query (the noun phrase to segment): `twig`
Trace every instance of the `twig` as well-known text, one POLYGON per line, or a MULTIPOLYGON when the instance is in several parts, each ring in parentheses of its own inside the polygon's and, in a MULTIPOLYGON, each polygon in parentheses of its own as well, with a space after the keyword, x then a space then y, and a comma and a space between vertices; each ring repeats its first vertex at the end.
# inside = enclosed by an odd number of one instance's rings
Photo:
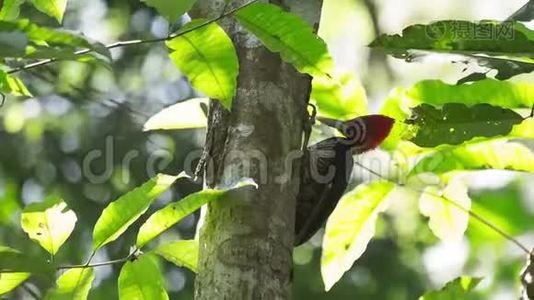
POLYGON ((57 267, 57 270, 72 269, 80 268, 84 268, 97 267, 110 265, 123 263, 127 261, 131 258, 131 254, 126 257, 118 259, 102 262, 95 263, 91 264, 89 263, 77 265, 71 265, 61 266, 57 267))
POLYGON ((530 21, 520 17, 527 11, 531 9, 532 9, 532 5, 531 1, 529 1, 511 15, 507 18, 506 17, 505 21, 530 21))
MULTIPOLYGON (((211 24, 223 19, 248 6, 259 1, 260 0, 253 0, 249 2, 238 7, 223 13, 217 17, 208 20, 198 25, 182 31, 175 33, 163 38, 150 39, 144 40, 136 39, 138 40, 121 41, 106 45, 105 48, 110 49, 145 44, 163 42, 167 41, 180 36, 184 35, 193 31, 211 24)), ((9 70, 5 73, 10 74, 18 72, 35 68, 59 61, 55 58, 49 58, 51 59, 46 59, 29 64, 9 70)), ((88 49, 79 50, 74 52, 74 55, 81 55, 89 53, 94 51, 94 49, 88 49)))
POLYGON ((148 119, 151 117, 150 115, 140 111, 132 108, 126 103, 121 102, 111 98, 110 98, 106 100, 114 104, 116 107, 121 108, 128 112, 145 118, 148 119))
MULTIPOLYGON (((439 195, 423 190, 412 187, 409 187, 416 192, 425 193, 428 195, 439 198, 441 198, 463 211, 478 221, 517 246, 523 251, 527 254, 530 254, 530 250, 524 245, 516 239, 495 225, 483 218, 482 216, 475 212, 462 206, 462 205, 444 195, 439 195)), ((385 177, 381 174, 367 167, 356 161, 355 160, 355 164, 364 169, 372 174, 377 176, 382 179, 392 183, 398 186, 404 187, 408 187, 404 183, 399 183, 395 181, 385 177)))
POLYGON ((222 10, 220 14, 220 16, 224 15, 231 2, 232 1, 225 1, 225 5, 224 5, 222 10))
POLYGON ((91 261, 94 257, 96 254, 96 250, 93 250, 93 251, 90 256, 85 265, 88 266, 89 266, 91 261))
POLYGON ((136 258, 141 254, 140 249, 136 247, 125 257, 118 259, 102 262, 94 263, 92 264, 90 263, 92 259, 95 255, 97 251, 93 251, 90 257, 87 262, 88 263, 77 265, 72 265, 60 266, 56 267, 57 270, 70 269, 82 268, 97 267, 110 265, 123 263, 129 260, 135 259, 136 258))
POLYGON ((41 299, 40 295, 39 295, 34 291, 33 291, 27 283, 24 283, 22 286, 23 289, 31 296, 35 299, 37 300, 41 299))

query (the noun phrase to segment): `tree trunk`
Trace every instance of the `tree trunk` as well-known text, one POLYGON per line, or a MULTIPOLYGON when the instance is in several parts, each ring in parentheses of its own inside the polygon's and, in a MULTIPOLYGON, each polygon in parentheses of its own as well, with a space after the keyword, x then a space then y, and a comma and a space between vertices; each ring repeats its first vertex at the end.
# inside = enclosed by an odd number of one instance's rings
MULTIPOLYGON (((195 299, 289 299, 291 294, 292 259, 296 196, 299 186, 299 161, 303 130, 307 117, 307 107, 311 86, 311 78, 296 71, 292 66, 282 62, 279 56, 268 51, 232 18, 227 18, 219 23, 233 39, 240 61, 240 72, 237 91, 231 112, 226 111, 217 101, 211 101, 206 144, 207 162, 204 174, 206 186, 217 187, 237 182, 242 178, 252 178, 259 185, 258 189, 249 188, 243 189, 209 205, 204 225, 200 232, 200 247, 199 270, 196 280, 195 299)), ((319 22, 322 0, 270 1, 284 7, 299 15, 316 27, 319 22)), ((224 0, 203 0, 197 2, 196 14, 209 18, 220 15, 224 6, 224 0)), ((232 8, 242 5, 250 0, 238 0, 231 2, 232 8)))

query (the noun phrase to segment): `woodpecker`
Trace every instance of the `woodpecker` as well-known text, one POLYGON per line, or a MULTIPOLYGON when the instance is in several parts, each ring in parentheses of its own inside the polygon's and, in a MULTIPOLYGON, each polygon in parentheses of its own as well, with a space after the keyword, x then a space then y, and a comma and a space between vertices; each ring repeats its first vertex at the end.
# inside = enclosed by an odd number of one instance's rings
POLYGON ((331 137, 309 147, 304 152, 303 163, 301 171, 301 181, 297 201, 295 228, 295 246, 301 245, 313 236, 323 225, 328 217, 332 212, 343 194, 348 184, 353 167, 353 160, 352 155, 360 154, 378 147, 388 135, 394 123, 394 119, 381 115, 366 115, 346 121, 340 121, 332 119, 318 117, 317 120, 326 125, 334 128, 341 132, 342 137, 331 137))

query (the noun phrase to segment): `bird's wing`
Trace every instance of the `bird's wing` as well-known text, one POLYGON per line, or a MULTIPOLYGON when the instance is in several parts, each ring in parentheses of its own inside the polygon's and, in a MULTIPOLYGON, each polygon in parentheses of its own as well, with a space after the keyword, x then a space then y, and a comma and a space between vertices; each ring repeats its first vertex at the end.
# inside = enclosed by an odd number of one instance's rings
POLYGON ((345 151, 340 151, 339 144, 339 138, 334 137, 323 141, 308 148, 309 152, 305 155, 303 170, 301 186, 298 195, 295 228, 295 245, 300 245, 311 237, 324 223, 334 208, 337 202, 342 195, 347 185, 346 174, 348 168, 352 169, 352 164, 346 165, 347 156, 345 151))
POLYGON ((295 239, 295 245, 299 245, 303 243, 312 237, 323 223, 326 220, 319 220, 320 214, 324 209, 325 203, 328 199, 328 193, 333 183, 329 183, 323 188, 319 197, 317 197, 317 202, 308 201, 305 205, 306 207, 297 206, 297 214, 301 216, 296 218, 301 222, 297 221, 298 227, 295 232, 296 232, 295 239))

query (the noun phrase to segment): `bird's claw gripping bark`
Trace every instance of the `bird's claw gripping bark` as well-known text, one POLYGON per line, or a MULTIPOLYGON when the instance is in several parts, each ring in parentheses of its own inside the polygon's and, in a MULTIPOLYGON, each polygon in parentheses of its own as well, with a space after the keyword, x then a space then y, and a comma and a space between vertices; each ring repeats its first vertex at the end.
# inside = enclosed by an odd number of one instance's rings
POLYGON ((312 110, 310 114, 308 110, 305 111, 307 112, 306 116, 307 118, 304 125, 304 140, 302 145, 302 149, 303 151, 307 148, 313 126, 315 123, 317 111, 316 106, 312 104, 308 103, 308 106, 311 106, 312 110))

